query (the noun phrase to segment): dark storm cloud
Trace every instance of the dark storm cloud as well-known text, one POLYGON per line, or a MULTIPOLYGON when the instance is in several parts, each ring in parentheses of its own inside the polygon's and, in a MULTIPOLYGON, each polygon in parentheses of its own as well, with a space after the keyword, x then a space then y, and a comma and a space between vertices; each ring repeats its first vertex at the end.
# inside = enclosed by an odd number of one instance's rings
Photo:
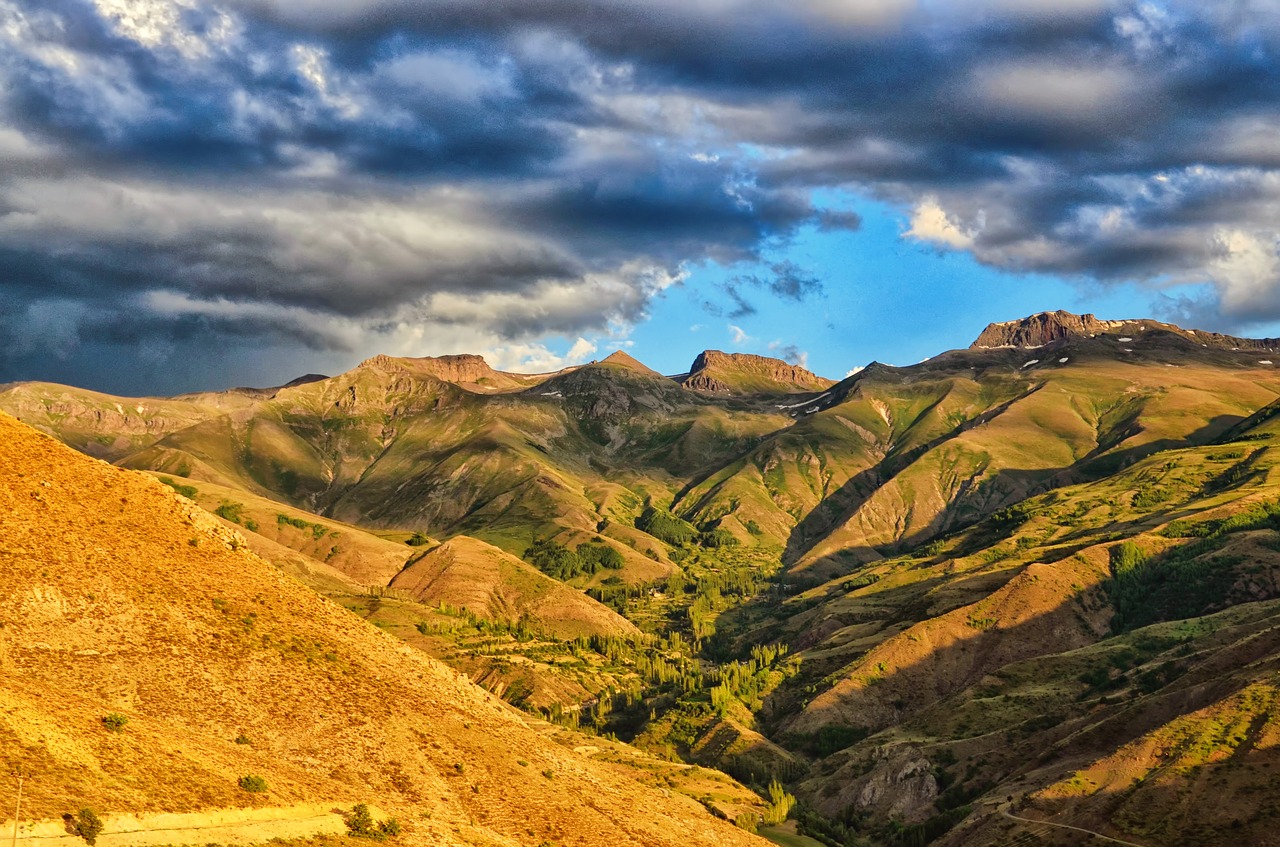
POLYGON ((992 266, 1096 278, 1212 282, 1219 322, 1280 312, 1275 235, 1280 213, 1280 13, 1274 3, 990 0, 951 4, 880 0, 483 0, 230 0, 0 0, 0 256, 10 362, 44 338, 55 355, 70 356, 77 342, 190 349, 213 338, 364 353, 396 339, 472 337, 484 345, 598 331, 642 318, 650 298, 680 279, 683 266, 709 261, 742 267, 710 310, 736 318, 753 313, 761 297, 799 300, 822 293, 814 275, 767 257, 804 227, 856 229, 857 215, 814 205, 815 188, 875 195, 911 213, 910 238, 972 253, 992 266))

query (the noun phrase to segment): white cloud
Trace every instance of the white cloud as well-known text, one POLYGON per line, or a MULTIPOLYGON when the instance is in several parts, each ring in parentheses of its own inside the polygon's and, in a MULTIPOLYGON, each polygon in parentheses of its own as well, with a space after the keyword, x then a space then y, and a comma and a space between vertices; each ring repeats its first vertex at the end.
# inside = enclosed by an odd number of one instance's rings
POLYGON ((297 72, 312 85, 321 101, 345 118, 352 119, 359 117, 363 110, 351 94, 345 91, 341 82, 330 69, 326 52, 312 45, 295 44, 291 50, 297 72))
POLYGON ((728 328, 730 332, 733 344, 739 345, 752 340, 752 337, 741 328, 735 325, 729 324, 728 328))
POLYGON ((1215 240, 1217 256, 1208 270, 1219 290, 1221 308, 1227 315, 1246 319, 1260 312, 1274 315, 1280 306, 1280 257, 1277 253, 1278 239, 1275 233, 1253 233, 1238 229, 1220 231, 1215 240))
POLYGON ((1173 43, 1172 22, 1169 12, 1153 3, 1145 2, 1138 5, 1130 14, 1120 15, 1114 21, 1115 32, 1132 43, 1137 54, 1144 57, 1168 47, 1173 43))
POLYGON ((866 366, 858 366, 846 371, 845 378, 851 377, 864 370, 866 366))
POLYGON ((909 229, 903 234, 906 237, 941 245, 955 249, 963 249, 971 247, 974 242, 974 236, 958 227, 948 216, 936 197, 929 196, 918 203, 913 212, 909 229))

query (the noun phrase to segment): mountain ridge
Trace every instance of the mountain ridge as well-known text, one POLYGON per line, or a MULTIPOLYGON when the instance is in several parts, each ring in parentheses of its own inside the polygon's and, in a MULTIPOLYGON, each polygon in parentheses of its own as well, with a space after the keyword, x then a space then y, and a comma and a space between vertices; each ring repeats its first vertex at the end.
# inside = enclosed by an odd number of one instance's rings
POLYGON ((799 365, 794 365, 779 359, 743 353, 729 353, 708 349, 698 354, 691 365, 689 373, 678 381, 687 389, 717 394, 786 393, 820 392, 834 385, 835 381, 817 376, 799 365))
POLYGON ((1188 330, 1174 324, 1147 319, 1099 320, 1092 313, 1076 314, 1061 310, 1050 312, 1043 312, 1016 320, 989 324, 970 346, 971 350, 993 349, 1006 347, 1034 349, 1073 339, 1092 338, 1102 335, 1121 337, 1153 330, 1177 335, 1205 347, 1239 350, 1262 350, 1273 353, 1280 345, 1280 339, 1272 338, 1252 339, 1193 329, 1188 330))

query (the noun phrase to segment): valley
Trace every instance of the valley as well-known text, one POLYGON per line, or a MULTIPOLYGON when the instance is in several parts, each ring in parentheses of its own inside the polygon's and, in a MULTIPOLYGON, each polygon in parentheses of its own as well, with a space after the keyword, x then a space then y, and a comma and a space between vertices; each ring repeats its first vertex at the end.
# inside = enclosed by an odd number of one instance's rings
MULTIPOLYGON (((425 843, 559 844, 759 843, 747 831, 844 847, 1129 843, 1159 845, 1269 844, 1280 755, 1280 413, 1280 341, 1234 338, 1147 320, 1111 321, 1057 312, 990 326, 968 347, 905 368, 874 363, 838 383, 766 357, 704 351, 683 375, 660 375, 624 353, 552 374, 502 374, 474 355, 410 360, 379 355, 336 377, 307 376, 282 387, 127 399, 49 383, 2 385, 8 504, 0 557, 12 586, 0 639, 9 755, 59 775, 101 809, 184 812, 244 802, 229 776, 247 760, 268 780, 275 803, 368 801, 412 824, 404 837, 425 843), (125 745, 89 732, 103 709, 134 714, 125 745), (179 779, 162 795, 146 759, 164 747, 179 779), (255 740, 247 751, 211 739, 240 733, 255 740), (255 688, 285 699, 258 706, 255 688), (52 714, 75 730, 42 729, 52 714), (513 778, 525 789, 494 799, 513 778)), ((37 788, 32 807, 45 817, 71 810, 37 788)))

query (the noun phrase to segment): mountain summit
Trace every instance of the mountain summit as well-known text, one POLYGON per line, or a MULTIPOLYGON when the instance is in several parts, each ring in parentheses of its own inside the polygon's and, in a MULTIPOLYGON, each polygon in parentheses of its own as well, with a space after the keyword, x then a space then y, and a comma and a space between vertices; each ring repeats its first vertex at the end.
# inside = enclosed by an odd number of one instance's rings
POLYGON ((1176 325, 1148 319, 1100 320, 1092 314, 1077 315, 1062 309, 1051 312, 1043 312, 1018 320, 989 324, 971 345, 970 349, 989 349, 1006 347, 1032 349, 1076 338, 1092 338, 1104 335, 1131 336, 1150 331, 1170 333, 1208 348, 1239 350, 1271 350, 1280 344, 1280 338, 1252 339, 1196 330, 1186 330, 1176 325))
POLYGON ((655 376, 661 376, 658 373, 630 355, 621 350, 617 350, 598 363, 602 365, 611 365, 626 368, 637 372, 655 376))
POLYGON ((793 393, 825 390, 835 383, 831 380, 817 376, 804 368, 778 359, 743 353, 727 353, 717 350, 705 350, 696 357, 687 376, 680 380, 684 388, 719 394, 768 393, 793 393))

